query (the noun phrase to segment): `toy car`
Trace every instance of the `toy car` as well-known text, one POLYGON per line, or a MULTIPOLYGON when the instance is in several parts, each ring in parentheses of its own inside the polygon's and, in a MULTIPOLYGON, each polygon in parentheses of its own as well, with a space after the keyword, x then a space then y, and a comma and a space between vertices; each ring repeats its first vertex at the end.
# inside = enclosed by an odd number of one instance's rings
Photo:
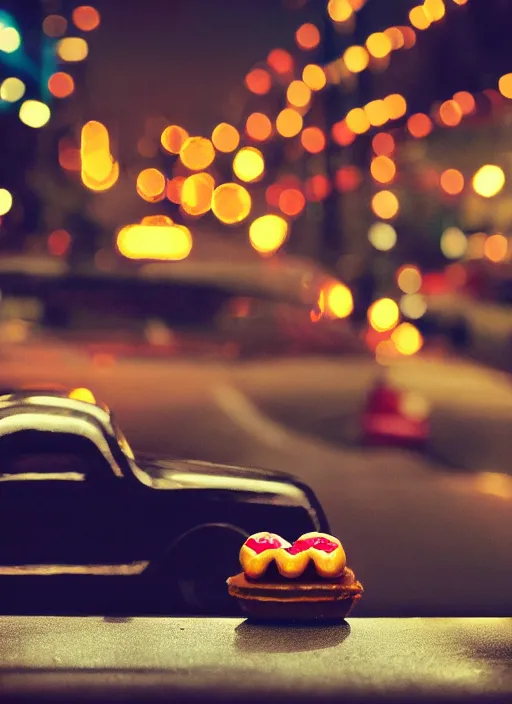
POLYGON ((121 583, 104 577, 121 577, 124 584, 136 585, 145 612, 185 613, 224 613, 227 602, 225 580, 237 565, 239 545, 263 524, 272 531, 299 534, 312 530, 328 530, 326 519, 312 490, 283 473, 148 456, 135 456, 108 408, 95 400, 89 392, 39 391, 26 390, 0 395, 0 580, 12 584, 15 577, 28 585, 28 577, 38 577, 37 596, 53 590, 61 578, 72 580, 73 603, 86 603, 89 590, 103 584, 121 583))

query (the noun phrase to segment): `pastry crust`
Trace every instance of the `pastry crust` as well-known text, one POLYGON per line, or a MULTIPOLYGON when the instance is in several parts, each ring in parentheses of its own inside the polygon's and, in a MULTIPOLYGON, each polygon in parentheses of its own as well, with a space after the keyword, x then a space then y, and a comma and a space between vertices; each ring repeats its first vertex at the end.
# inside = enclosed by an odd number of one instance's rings
POLYGON ((249 538, 240 550, 240 561, 244 571, 227 579, 229 594, 238 600, 246 614, 257 619, 274 620, 311 620, 344 618, 363 594, 363 586, 356 579, 352 570, 346 566, 346 555, 339 540, 329 535, 315 532, 302 535, 292 546, 275 534, 259 533, 249 538))

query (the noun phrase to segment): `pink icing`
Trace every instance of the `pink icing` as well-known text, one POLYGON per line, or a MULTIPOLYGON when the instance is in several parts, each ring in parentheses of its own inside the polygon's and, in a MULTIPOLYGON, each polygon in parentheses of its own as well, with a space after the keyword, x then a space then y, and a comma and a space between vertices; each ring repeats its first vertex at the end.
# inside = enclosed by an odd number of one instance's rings
POLYGON ((282 543, 276 538, 259 537, 258 539, 250 538, 246 541, 245 545, 251 549, 258 554, 260 554, 270 549, 277 549, 282 547, 282 543))
POLYGON ((339 547, 338 544, 323 537, 314 537, 297 541, 289 548, 284 549, 290 554, 295 555, 307 550, 312 547, 327 553, 331 553, 339 547))

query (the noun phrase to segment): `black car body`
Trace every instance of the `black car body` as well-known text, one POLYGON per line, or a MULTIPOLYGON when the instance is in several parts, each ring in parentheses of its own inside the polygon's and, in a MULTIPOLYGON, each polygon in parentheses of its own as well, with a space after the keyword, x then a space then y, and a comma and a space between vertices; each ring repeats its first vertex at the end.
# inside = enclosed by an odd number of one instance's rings
POLYGON ((264 529, 287 535, 292 539, 309 530, 327 530, 326 519, 312 491, 283 473, 147 456, 136 458, 106 406, 71 397, 62 392, 44 390, 9 393, 0 398, 0 577, 44 577, 43 584, 49 585, 48 577, 76 577, 81 585, 95 577, 138 577, 137 588, 144 584, 144 593, 167 612, 198 610, 206 613, 223 609, 226 576, 238 568, 238 548, 248 534, 264 529))

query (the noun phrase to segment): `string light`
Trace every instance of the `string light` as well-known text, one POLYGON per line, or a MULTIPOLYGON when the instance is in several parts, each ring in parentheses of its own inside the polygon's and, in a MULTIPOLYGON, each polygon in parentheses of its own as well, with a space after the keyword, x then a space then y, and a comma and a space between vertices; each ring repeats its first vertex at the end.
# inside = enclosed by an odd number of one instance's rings
MULTIPOLYGON (((350 73, 360 73, 368 68, 370 64, 370 56, 377 59, 387 57, 393 51, 412 48, 416 41, 416 34, 410 25, 402 27, 390 27, 381 32, 371 34, 364 43, 367 49, 363 46, 353 46, 346 50, 343 55, 332 61, 324 68, 329 76, 336 75, 340 61, 350 73)), ((409 13, 409 21, 412 26, 421 31, 427 30, 430 26, 444 17, 446 10, 443 0, 425 0, 424 4, 413 7, 409 13)), ((328 5, 329 16, 336 22, 336 13, 339 12, 339 17, 344 19, 338 21, 347 21, 351 15, 347 6, 352 6, 352 1, 347 0, 347 2, 331 0, 328 5)), ((465 5, 469 0, 452 0, 458 5, 465 5)))

